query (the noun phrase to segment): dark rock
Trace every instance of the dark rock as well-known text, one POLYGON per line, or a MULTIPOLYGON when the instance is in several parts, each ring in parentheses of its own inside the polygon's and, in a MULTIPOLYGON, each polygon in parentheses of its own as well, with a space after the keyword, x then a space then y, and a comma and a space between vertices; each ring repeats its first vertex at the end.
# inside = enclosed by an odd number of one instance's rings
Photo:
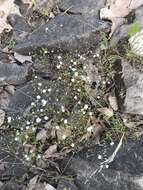
POLYGON ((78 1, 74 1, 70 2, 70 1, 65 2, 66 7, 63 7, 61 3, 60 7, 65 10, 71 2, 74 5, 78 4, 77 8, 78 7, 82 5, 83 10, 84 14, 83 15, 77 14, 78 15, 70 14, 72 15, 66 14, 62 14, 57 16, 44 25, 34 32, 26 39, 23 42, 16 45, 15 50, 20 53, 25 54, 34 50, 40 47, 48 48, 50 50, 70 51, 75 50, 79 50, 79 49, 84 51, 86 47, 88 49, 92 47, 96 48, 99 45, 102 38, 100 34, 101 31, 108 33, 110 30, 110 26, 108 22, 106 22, 99 20, 98 13, 99 9, 101 8, 104 1, 98 2, 100 1, 95 1, 91 0, 86 2, 87 1, 83 1, 79 0, 78 1))
POLYGON ((78 188, 84 190, 88 189, 89 190, 126 190, 143 190, 142 182, 143 176, 142 178, 143 170, 143 154, 142 156, 143 148, 143 139, 138 141, 129 141, 121 147, 119 151, 115 157, 114 161, 109 164, 105 165, 102 162, 106 160, 110 157, 118 145, 116 143, 112 146, 106 142, 98 146, 91 146, 85 148, 74 156, 70 157, 65 164, 68 162, 67 173, 71 172, 75 176, 75 182, 78 188), (101 157, 101 160, 97 158, 101 157))
POLYGON ((62 181, 61 179, 58 185, 57 190, 62 190, 66 189, 71 190, 77 190, 79 189, 75 186, 74 182, 73 182, 69 180, 62 179, 62 181))

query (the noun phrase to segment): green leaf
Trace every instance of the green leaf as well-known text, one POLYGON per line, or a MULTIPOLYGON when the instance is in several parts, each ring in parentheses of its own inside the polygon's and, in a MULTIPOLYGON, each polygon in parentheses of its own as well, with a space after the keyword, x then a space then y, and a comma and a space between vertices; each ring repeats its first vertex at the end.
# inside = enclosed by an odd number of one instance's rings
POLYGON ((136 21, 136 22, 133 23, 130 28, 128 32, 129 37, 131 37, 135 35, 136 33, 140 32, 141 28, 141 27, 140 23, 136 21))

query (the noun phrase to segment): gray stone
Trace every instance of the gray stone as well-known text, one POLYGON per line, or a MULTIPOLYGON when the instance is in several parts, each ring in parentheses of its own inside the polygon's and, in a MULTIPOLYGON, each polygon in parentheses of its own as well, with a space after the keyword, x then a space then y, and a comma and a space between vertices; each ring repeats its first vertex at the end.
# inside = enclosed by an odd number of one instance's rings
POLYGON ((142 115, 143 113, 143 98, 142 94, 143 90, 143 73, 134 68, 131 67, 128 63, 124 62, 122 63, 123 73, 123 77, 126 88, 126 95, 124 103, 125 111, 127 113, 134 114, 138 114, 142 115))
MULTIPOLYGON (((86 1, 89 3, 83 3, 83 0, 82 2, 82 6, 83 4, 85 14, 82 15, 80 14, 75 15, 63 14, 57 16, 41 27, 35 31, 26 39, 23 42, 16 45, 15 50, 16 51, 22 54, 26 54, 29 52, 33 51, 35 49, 42 47, 48 48, 50 50, 70 51, 75 50, 81 50, 85 51, 85 48, 88 49, 92 47, 96 48, 99 45, 102 38, 100 34, 101 30, 102 31, 106 33, 110 31, 110 26, 108 22, 103 21, 99 20, 98 16, 98 11, 101 7, 100 3, 97 3, 99 1, 90 1, 86 1), (90 14, 93 9, 93 6, 97 8, 94 9, 94 13, 90 14), (96 2, 96 6, 95 5, 95 2, 96 2)), ((75 4, 76 4, 76 1, 71 2, 75 4)), ((78 1, 79 5, 81 2, 82 1, 78 1)))
POLYGON ((114 146, 112 146, 106 142, 99 145, 87 147, 82 150, 76 154, 71 160, 70 156, 70 163, 67 168, 67 172, 71 172, 75 176, 76 176, 75 180, 76 186, 77 184, 78 189, 87 190, 124 190, 142 190, 143 162, 143 154, 142 156, 143 148, 143 139, 138 141, 129 141, 121 147, 119 151, 112 162, 108 166, 101 163, 111 156, 117 146, 116 142, 114 146), (98 159, 100 154, 102 159, 98 159))

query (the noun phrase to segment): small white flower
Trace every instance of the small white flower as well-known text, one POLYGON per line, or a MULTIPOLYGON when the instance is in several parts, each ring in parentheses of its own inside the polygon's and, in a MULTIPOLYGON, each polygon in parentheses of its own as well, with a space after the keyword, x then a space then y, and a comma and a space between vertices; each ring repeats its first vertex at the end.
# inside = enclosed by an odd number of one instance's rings
POLYGON ((43 99, 40 101, 42 102, 42 106, 45 106, 47 103, 47 101, 43 99))
POLYGON ((30 122, 28 121, 25 123, 28 125, 30 125, 30 122))
POLYGON ((78 76, 78 72, 75 72, 74 75, 76 78, 78 76))
POLYGON ((17 137, 16 136, 14 140, 17 141, 20 139, 17 137))
POLYGON ((97 52, 96 57, 99 57, 101 55, 98 53, 97 52))
POLYGON ((38 83, 38 87, 39 85, 41 88, 42 84, 43 83, 38 83))
POLYGON ((86 103, 84 106, 85 111, 86 110, 88 109, 88 105, 86 103))
POLYGON ((60 127, 58 126, 55 127, 58 131, 60 127))
POLYGON ((111 142, 110 145, 113 146, 114 144, 114 142, 111 142))
POLYGON ((102 81, 102 84, 105 85, 106 83, 106 81, 102 81))
POLYGON ((86 60, 86 58, 84 57, 81 59, 86 60))
POLYGON ((98 155, 98 159, 101 160, 102 159, 102 155, 98 155))
POLYGON ((44 116, 44 120, 48 121, 47 120, 49 119, 48 116, 44 116))
POLYGON ((97 96, 97 99, 100 99, 100 96, 97 96))
POLYGON ((64 121, 64 124, 67 124, 68 122, 66 118, 64 121))
POLYGON ((37 97, 37 100, 41 99, 41 96, 39 94, 37 97))
POLYGON ((33 102, 32 101, 31 106, 35 106, 35 103, 33 102))
POLYGON ((45 92, 48 90, 44 89, 42 91, 43 93, 47 93, 45 92))
POLYGON ((61 107, 62 112, 65 112, 65 108, 66 107, 62 106, 61 107))
POLYGON ((39 153, 37 156, 37 159, 40 159, 41 157, 41 155, 39 153))
POLYGON ((63 78, 59 77, 57 78, 60 80, 63 78))
POLYGON ((81 89, 77 89, 78 92, 81 92, 81 89))
POLYGON ((36 120, 36 123, 40 123, 41 121, 42 120, 38 117, 36 120))
POLYGON ((49 29, 47 26, 45 29, 46 33, 49 29))
POLYGON ((51 92, 53 90, 50 88, 49 87, 48 92, 51 92))
POLYGON ((88 67, 84 66, 82 67, 85 69, 88 67))
POLYGON ((56 65, 57 69, 60 69, 61 65, 57 65, 57 67, 56 65))
POLYGON ((35 127, 32 127, 32 130, 33 132, 37 130, 36 129, 35 127))
POLYGON ((109 81, 107 81, 107 84, 111 84, 111 82, 109 81))
POLYGON ((108 169, 109 167, 109 165, 104 166, 108 169))
POLYGON ((64 141, 66 139, 66 135, 63 135, 62 138, 64 141))
POLYGON ((59 62, 61 66, 63 63, 62 61, 59 62))
POLYGON ((75 82, 75 79, 73 78, 72 77, 71 82, 75 82))
POLYGON ((11 123, 12 118, 10 117, 8 117, 7 120, 8 123, 11 123))
POLYGON ((74 65, 77 65, 77 62, 73 62, 74 65))
POLYGON ((43 112, 45 110, 41 109, 40 108, 40 112, 43 112))
POLYGON ((91 112, 89 112, 89 115, 92 116, 94 114, 91 112))
POLYGON ((91 126, 87 128, 87 132, 92 132, 93 131, 93 127, 91 126))
POLYGON ((56 58, 61 59, 62 57, 60 55, 56 58))
POLYGON ((72 142, 71 147, 74 147, 76 145, 73 143, 72 142))
POLYGON ((74 96, 74 99, 77 100, 79 98, 76 96, 74 96))
POLYGON ((77 69, 76 68, 72 68, 72 70, 74 73, 77 69))
POLYGON ((46 50, 44 50, 44 53, 47 54, 49 52, 46 50))
POLYGON ((35 80, 36 79, 39 77, 35 76, 35 80))
POLYGON ((27 131, 29 128, 29 126, 26 126, 27 131))

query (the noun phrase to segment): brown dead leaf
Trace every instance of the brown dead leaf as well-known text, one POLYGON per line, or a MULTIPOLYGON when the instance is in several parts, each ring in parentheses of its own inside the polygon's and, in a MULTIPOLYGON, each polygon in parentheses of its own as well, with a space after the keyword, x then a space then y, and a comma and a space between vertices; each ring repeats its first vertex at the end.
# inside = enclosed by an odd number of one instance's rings
POLYGON ((107 117, 109 120, 114 114, 113 109, 111 108, 104 107, 102 108, 98 108, 97 110, 107 117))
POLYGON ((93 136, 95 139, 96 137, 97 142, 99 143, 100 138, 101 134, 105 131, 106 128, 103 122, 94 117, 90 117, 87 124, 87 133, 88 137, 93 136))
POLYGON ((4 123, 5 117, 5 112, 4 111, 0 109, 0 126, 4 123))
POLYGON ((11 29, 11 27, 7 22, 7 18, 9 14, 18 14, 20 15, 18 6, 14 3, 14 0, 2 0, 4 1, 0 1, 0 34, 2 33, 4 29, 11 29))
POLYGON ((70 128, 61 127, 60 126, 58 130, 57 128, 56 134, 58 139, 58 141, 64 140, 68 137, 71 136, 71 132, 70 128))
POLYGON ((110 38, 118 26, 122 25, 124 21, 124 18, 133 10, 137 8, 142 5, 143 5, 143 0, 110 0, 110 1, 108 0, 108 2, 105 8, 102 8, 100 11, 100 18, 103 19, 107 19, 112 21, 112 26, 110 36, 110 38))
POLYGON ((44 153, 43 158, 46 159, 53 157, 54 157, 54 155, 57 151, 57 145, 55 144, 56 145, 51 145, 44 153))
POLYGON ((117 98, 115 96, 109 95, 108 99, 109 103, 109 104, 114 111, 117 111, 118 109, 117 98))

